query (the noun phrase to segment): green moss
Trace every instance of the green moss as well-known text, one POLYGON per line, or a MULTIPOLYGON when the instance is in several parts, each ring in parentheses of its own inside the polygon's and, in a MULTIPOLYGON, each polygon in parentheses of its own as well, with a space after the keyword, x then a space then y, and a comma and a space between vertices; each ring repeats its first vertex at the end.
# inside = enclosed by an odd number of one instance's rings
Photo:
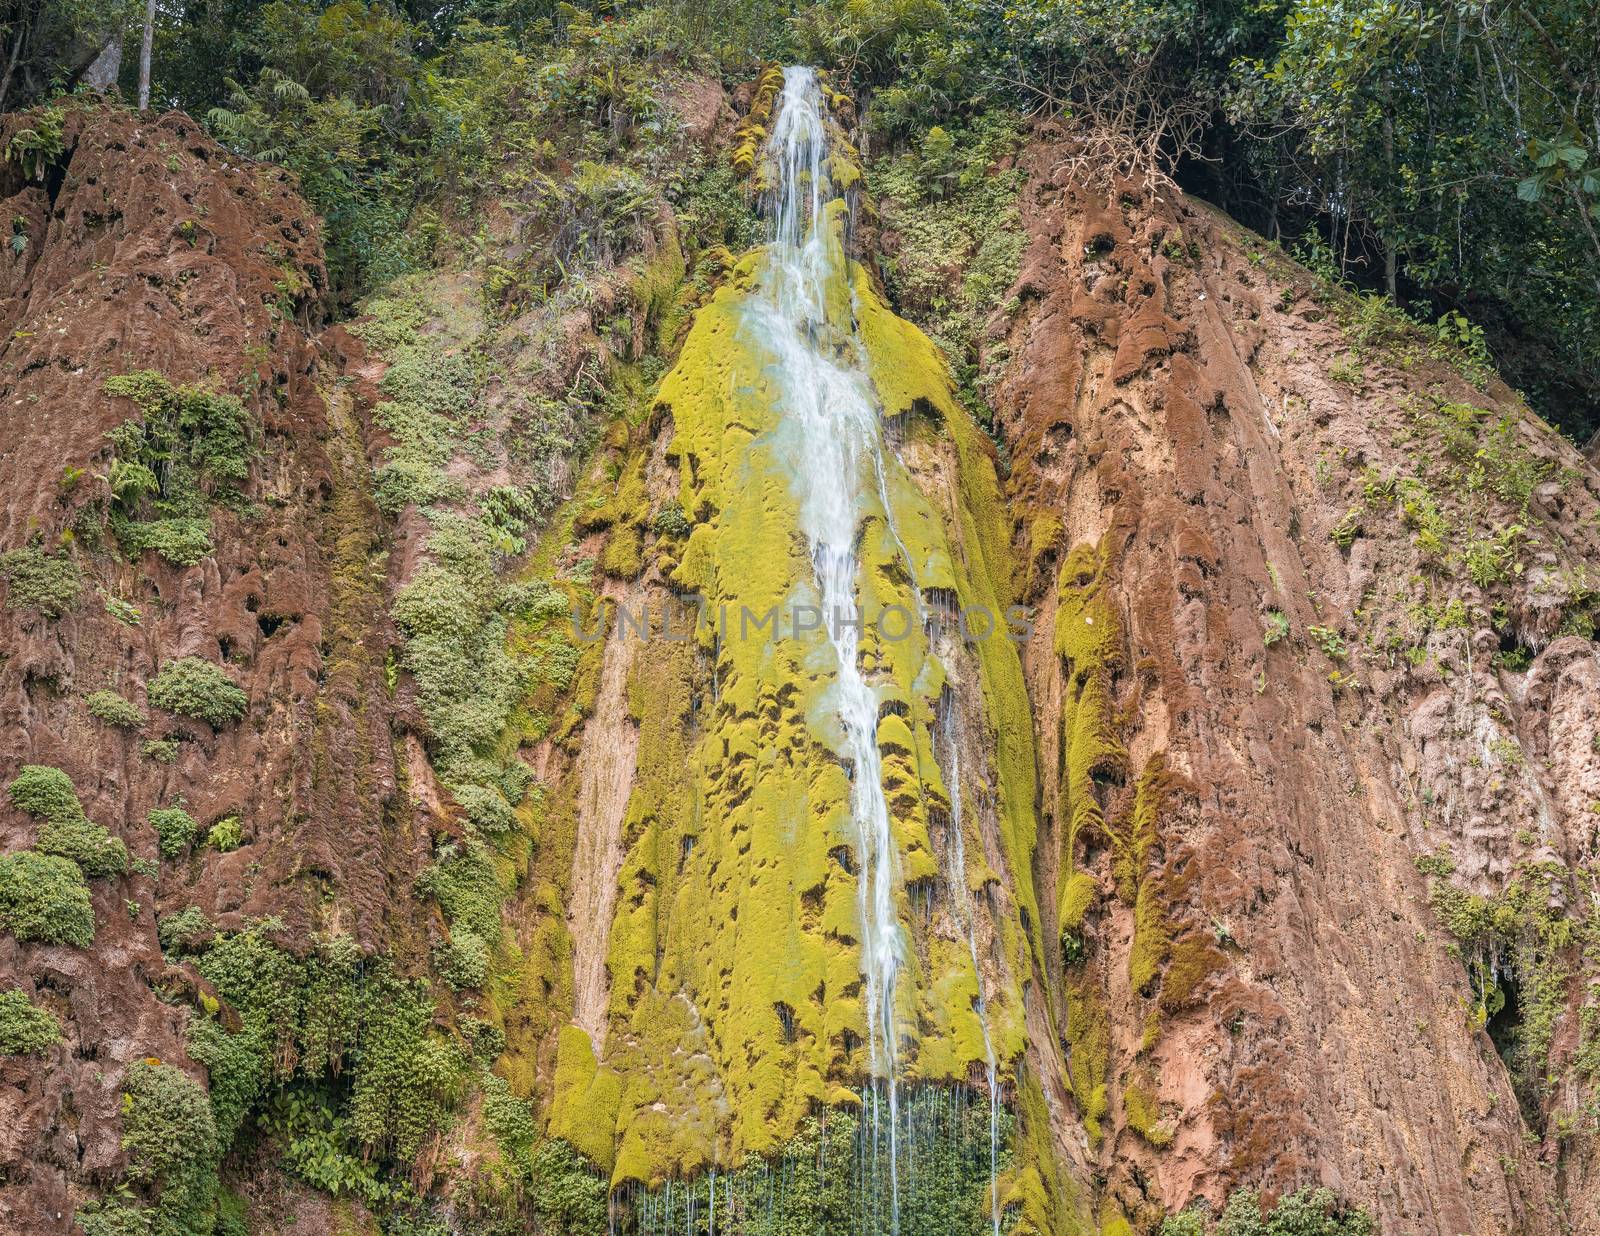
POLYGON ((137 729, 144 723, 144 714, 137 706, 116 692, 109 690, 99 690, 89 694, 85 700, 91 715, 116 727, 126 729, 137 729))
POLYGON ((162 710, 203 720, 216 729, 243 716, 249 703, 247 694, 216 664, 191 656, 165 663, 147 685, 147 696, 151 706, 162 710))
POLYGON ((0 577, 8 582, 6 604, 9 609, 34 609, 47 618, 58 618, 76 607, 82 591, 82 578, 76 566, 64 552, 49 556, 35 546, 0 554, 0 577))
POLYGON ((21 989, 11 988, 0 992, 0 1055, 43 1055, 62 1038, 60 1024, 52 1013, 33 1004, 21 989))

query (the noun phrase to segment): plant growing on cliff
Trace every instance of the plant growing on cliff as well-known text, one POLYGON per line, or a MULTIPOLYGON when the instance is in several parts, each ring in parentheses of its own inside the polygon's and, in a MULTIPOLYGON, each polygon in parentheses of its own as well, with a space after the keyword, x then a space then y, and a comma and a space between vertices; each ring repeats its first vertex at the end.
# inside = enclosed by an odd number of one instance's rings
POLYGON ((121 1098, 122 1148, 128 1159, 127 1180, 154 1195, 153 1217, 156 1231, 181 1232, 208 1230, 217 1188, 216 1168, 222 1151, 209 1099, 200 1084, 175 1067, 151 1058, 132 1064, 124 1079, 121 1098))
POLYGON ((88 947, 94 936, 94 920, 87 884, 78 865, 59 856, 25 850, 0 857, 0 923, 19 940, 88 947))
POLYGON ((91 715, 116 727, 126 729, 136 729, 144 723, 144 714, 137 706, 116 692, 108 689, 91 692, 86 698, 86 704, 91 715))
POLYGON ((198 822, 183 807, 181 803, 172 807, 152 809, 147 816, 147 821, 157 834, 160 853, 164 858, 173 858, 184 852, 192 843, 199 830, 198 822))
POLYGON ((190 656, 165 663, 147 686, 147 697, 152 706, 162 710, 203 720, 216 729, 243 716, 248 704, 248 696, 221 668, 198 657, 190 656))
POLYGON ((0 555, 0 577, 8 582, 6 605, 12 609, 33 608, 46 618, 57 618, 76 607, 82 590, 82 578, 76 566, 64 552, 48 555, 34 545, 0 555))
POLYGON ((40 851, 72 860, 90 877, 121 875, 127 868, 127 849, 121 839, 111 837, 107 830, 87 819, 71 781, 61 770, 45 766, 25 766, 7 790, 13 804, 40 822, 37 846, 40 851))
POLYGON ((1276 1236, 1374 1236, 1377 1229, 1371 1217, 1363 1210, 1341 1204, 1335 1194, 1328 1188, 1305 1188, 1281 1198, 1275 1207, 1264 1211, 1258 1192, 1250 1189, 1240 1189, 1231 1194, 1221 1216, 1212 1222, 1207 1206, 1195 1205, 1165 1219, 1160 1228, 1160 1236, 1276 1236))
POLYGON ((0 1054, 13 1055, 42 1054, 61 1040, 61 1027, 53 1014, 34 1005, 23 991, 16 987, 0 992, 0 1054))
POLYGON ((111 527, 125 553, 136 555, 152 549, 175 565, 192 566, 213 552, 207 511, 211 502, 239 504, 252 455, 250 418, 239 398, 175 384, 151 370, 108 378, 105 393, 133 401, 140 413, 107 433, 113 453, 105 478, 112 495, 111 527))

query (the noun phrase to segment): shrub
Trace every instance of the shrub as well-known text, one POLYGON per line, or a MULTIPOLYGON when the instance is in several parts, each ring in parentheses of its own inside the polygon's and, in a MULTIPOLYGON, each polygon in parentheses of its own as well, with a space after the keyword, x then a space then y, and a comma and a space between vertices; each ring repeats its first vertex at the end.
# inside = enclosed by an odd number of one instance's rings
POLYGON ((7 607, 12 609, 33 608, 47 618, 58 618, 76 606, 82 590, 81 576, 72 561, 63 552, 50 557, 35 546, 0 554, 0 576, 8 582, 7 607))
POLYGON ((78 865, 64 858, 27 850, 0 857, 0 922, 19 940, 87 947, 94 939, 94 920, 87 884, 78 865))
POLYGON ((128 1158, 127 1179, 158 1192, 156 1232, 210 1231, 209 1213, 214 1203, 217 1184, 216 1169, 221 1150, 211 1105, 203 1086, 178 1069, 158 1061, 146 1060, 133 1064, 124 1078, 121 1105, 123 1132, 121 1144, 128 1158))
POLYGON ((64 772, 53 767, 29 765, 23 767, 7 789, 14 807, 37 819, 51 819, 82 815, 81 805, 72 782, 64 772))
POLYGON ((151 705, 162 710, 203 720, 216 729, 243 716, 248 704, 248 696, 219 666, 200 658, 191 656, 166 663, 148 685, 147 695, 151 705))
POLYGON ((242 843, 241 820, 236 816, 228 816, 214 823, 207 833, 207 843, 219 851, 227 852, 238 848, 242 843))
POLYGON ((181 806, 176 805, 171 807, 154 809, 147 814, 147 821, 158 835, 160 854, 166 858, 172 858, 184 852, 192 843, 199 830, 198 822, 181 806))
POLYGON ((435 950, 435 964, 440 974, 453 989, 482 988, 488 976, 489 951, 486 943, 482 937, 467 929, 456 928, 451 930, 448 940, 439 942, 435 950))
POLYGON ((207 937, 214 931, 213 926, 198 906, 189 906, 180 913, 165 915, 158 920, 157 929, 158 941, 163 953, 174 956, 193 951, 207 937))
POLYGON ((509 832, 516 827, 517 822, 513 807, 499 790, 489 786, 474 784, 458 784, 450 787, 451 792, 461 806, 472 825, 484 834, 493 835, 509 832))
POLYGON ((115 692, 107 689, 91 692, 87 698, 87 705, 91 715, 118 728, 135 729, 142 725, 145 718, 143 712, 134 704, 115 692))
POLYGON ((174 763, 178 754, 178 744, 174 739, 168 738, 146 740, 141 746, 141 754, 147 758, 154 760, 159 763, 168 764, 174 763))
POLYGON ((49 1011, 35 1006, 22 990, 14 988, 0 993, 0 1054, 14 1055, 41 1054, 61 1040, 60 1024, 49 1011))
POLYGON ((104 827, 89 820, 81 814, 75 817, 44 821, 40 829, 37 847, 42 853, 59 856, 76 863, 84 875, 93 878, 121 875, 127 871, 128 857, 126 845, 120 838, 112 837, 104 827))
POLYGON ((111 522, 112 529, 124 553, 132 558, 152 549, 162 558, 175 565, 187 567, 196 565, 214 552, 208 519, 195 517, 177 517, 157 520, 135 521, 114 516, 111 522))
POLYGON ((119 875, 127 870, 126 844, 86 818, 70 779, 61 770, 44 766, 25 766, 9 787, 10 798, 18 808, 41 822, 38 844, 39 851, 74 860, 89 877, 119 875))

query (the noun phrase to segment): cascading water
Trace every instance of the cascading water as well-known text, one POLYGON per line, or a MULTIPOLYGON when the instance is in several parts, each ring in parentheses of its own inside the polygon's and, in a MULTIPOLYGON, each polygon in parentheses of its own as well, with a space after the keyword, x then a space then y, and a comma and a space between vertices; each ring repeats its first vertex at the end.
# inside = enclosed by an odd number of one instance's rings
POLYGON ((877 743, 878 699, 858 665, 859 625, 849 620, 856 612, 856 538, 861 519, 864 476, 880 489, 883 451, 877 405, 849 319, 847 258, 829 213, 836 208, 828 168, 828 141, 820 87, 813 69, 793 66, 784 70, 784 85, 767 151, 775 174, 770 242, 758 294, 749 301, 745 323, 769 357, 799 444, 800 525, 809 545, 826 628, 837 660, 836 699, 852 776, 852 809, 860 847, 859 895, 870 1065, 886 1103, 891 1232, 899 1232, 899 1102, 895 1000, 904 947, 895 899, 896 854, 877 743))

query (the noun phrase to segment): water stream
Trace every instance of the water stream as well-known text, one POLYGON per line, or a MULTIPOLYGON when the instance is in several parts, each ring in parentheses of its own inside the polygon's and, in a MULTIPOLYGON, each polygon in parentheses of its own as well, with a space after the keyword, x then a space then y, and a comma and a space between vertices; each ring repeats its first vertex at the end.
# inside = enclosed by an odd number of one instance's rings
MULTIPOLYGON (((899 1036, 896 1017, 897 985, 907 946, 897 908, 898 853, 882 779, 878 694, 861 669, 857 597, 859 564, 856 544, 867 514, 880 509, 907 572, 919 620, 925 611, 915 566, 896 528, 889 493, 879 404, 868 374, 865 350, 855 328, 849 265, 837 216, 845 207, 830 182, 828 130, 822 92, 814 69, 789 67, 765 153, 771 173, 770 240, 758 285, 745 310, 744 325, 766 357, 795 443, 800 530, 807 539, 827 637, 838 665, 834 694, 851 781, 851 807, 858 840, 858 894, 870 1072, 874 1082, 867 1109, 871 1161, 866 1174, 887 1182, 888 1232, 899 1234, 902 1184, 899 1036)), ((988 1075, 991 1209, 994 1233, 1000 1233, 996 1189, 999 1130, 997 1064, 988 1029, 971 898, 967 895, 959 800, 959 767, 953 731, 949 734, 955 847, 949 877, 956 912, 965 931, 977 979, 988 1075)))
MULTIPOLYGON (((877 743, 878 699, 858 665, 859 625, 845 620, 856 614, 856 539, 862 516, 862 475, 869 468, 876 487, 883 453, 877 404, 850 321, 829 316, 849 287, 847 260, 829 213, 834 199, 828 168, 828 138, 820 87, 813 69, 789 66, 767 150, 774 172, 771 239, 758 293, 749 302, 745 324, 768 355, 800 447, 800 527, 809 545, 827 633, 837 659, 836 699, 852 778, 852 814, 859 833, 859 895, 870 1065, 885 1105, 891 1233, 899 1233, 899 1098, 895 1000, 904 947, 895 899, 897 853, 882 783, 881 758, 877 743)), ((877 1126, 880 1095, 870 1105, 877 1126)))

